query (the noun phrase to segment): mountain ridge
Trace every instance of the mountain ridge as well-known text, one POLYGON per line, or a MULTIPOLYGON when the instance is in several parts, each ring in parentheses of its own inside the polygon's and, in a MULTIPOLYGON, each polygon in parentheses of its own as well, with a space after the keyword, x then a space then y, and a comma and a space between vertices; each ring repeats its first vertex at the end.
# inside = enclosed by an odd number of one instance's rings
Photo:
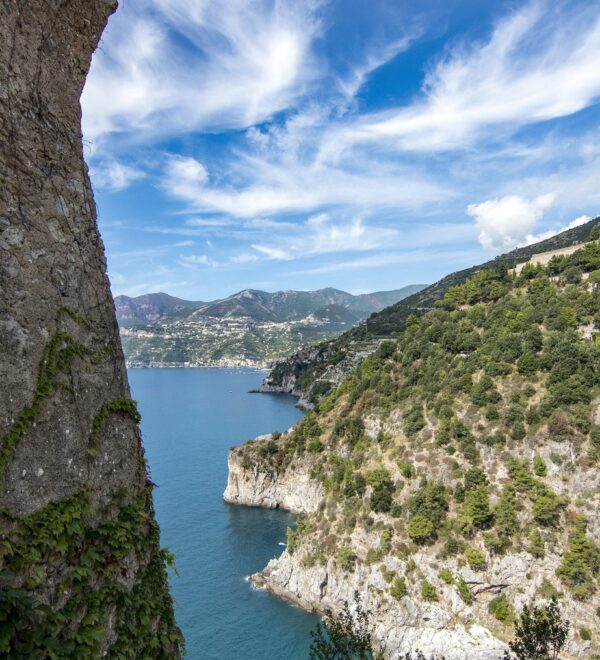
POLYGON ((288 291, 267 292, 254 289, 245 289, 225 298, 210 302, 185 301, 163 293, 146 295, 135 298, 120 296, 115 299, 123 347, 129 366, 244 366, 267 367, 270 361, 281 358, 294 352, 301 346, 332 337, 360 323, 374 310, 382 309, 389 299, 398 300, 426 285, 408 285, 398 290, 355 295, 331 287, 312 291, 288 291))
POLYGON ((264 380, 260 390, 267 392, 293 393, 300 398, 300 405, 309 407, 353 370, 364 355, 375 350, 381 341, 398 336, 401 332, 408 317, 412 314, 420 315, 431 309, 450 287, 461 283, 485 268, 511 268, 530 259, 535 254, 578 244, 589 238, 593 229, 600 224, 600 216, 584 224, 557 234, 540 242, 512 250, 485 262, 450 274, 425 288, 382 310, 373 314, 362 324, 334 338, 307 348, 302 348, 298 353, 278 362, 264 380))

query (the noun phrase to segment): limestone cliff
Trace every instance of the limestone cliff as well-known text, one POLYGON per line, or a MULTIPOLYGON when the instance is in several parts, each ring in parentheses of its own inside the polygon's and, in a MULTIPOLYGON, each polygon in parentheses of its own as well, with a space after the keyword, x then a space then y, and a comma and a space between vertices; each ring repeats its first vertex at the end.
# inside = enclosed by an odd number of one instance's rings
POLYGON ((229 499, 247 504, 289 507, 303 512, 283 554, 252 579, 258 585, 306 608, 339 613, 357 590, 372 623, 374 641, 389 659, 417 649, 434 657, 499 659, 514 633, 513 623, 525 606, 557 597, 570 627, 564 658, 598 657, 600 597, 600 343, 600 232, 594 231, 590 240, 569 255, 559 255, 545 264, 529 263, 517 273, 502 267, 483 270, 461 284, 449 288, 437 307, 419 318, 412 315, 398 340, 385 342, 287 434, 252 442, 231 451, 229 499), (309 491, 311 506, 297 506, 309 491))
MULTIPOLYGON (((228 459, 228 482, 223 496, 226 503, 271 508, 281 508, 296 514, 314 513, 323 497, 323 484, 312 476, 310 463, 298 461, 292 470, 281 472, 249 464, 240 451, 235 448, 230 451, 228 459)), ((269 436, 261 436, 256 439, 268 441, 269 436)))
POLYGON ((41 657, 58 652, 64 657, 98 657, 103 654, 125 657, 177 657, 181 639, 174 619, 152 506, 151 485, 147 478, 135 403, 131 401, 89 179, 83 158, 79 99, 91 58, 107 20, 116 7, 114 0, 6 0, 0 4, 0 568, 2 610, 6 617, 0 637, 0 653, 13 657, 41 657))

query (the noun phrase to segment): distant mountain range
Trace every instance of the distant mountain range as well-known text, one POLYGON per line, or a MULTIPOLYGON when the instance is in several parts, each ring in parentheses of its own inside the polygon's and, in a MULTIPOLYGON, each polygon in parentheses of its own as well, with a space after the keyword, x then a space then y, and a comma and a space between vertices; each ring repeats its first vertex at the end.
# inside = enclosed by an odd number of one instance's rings
POLYGON ((280 291, 272 293, 258 290, 247 289, 225 298, 209 302, 183 300, 164 293, 152 293, 136 297, 116 296, 115 303, 125 354, 131 366, 172 366, 178 364, 211 365, 264 365, 267 361, 287 355, 305 345, 333 337, 355 326, 372 314, 423 289, 426 285, 412 284, 396 290, 355 295, 333 288, 326 288, 314 291, 280 291))

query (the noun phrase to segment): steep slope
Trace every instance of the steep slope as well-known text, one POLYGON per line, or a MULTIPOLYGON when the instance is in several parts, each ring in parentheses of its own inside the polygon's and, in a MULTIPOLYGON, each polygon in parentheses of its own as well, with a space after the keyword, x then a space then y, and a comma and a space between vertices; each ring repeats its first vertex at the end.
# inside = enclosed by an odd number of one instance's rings
MULTIPOLYGON (((385 299, 399 300, 403 296, 413 292, 418 285, 410 285, 400 290, 357 296, 331 288, 314 291, 283 291, 272 293, 254 290, 245 290, 221 300, 198 305, 194 310, 180 310, 176 313, 172 298, 166 313, 151 324, 137 325, 121 321, 122 343, 130 366, 169 366, 185 364, 199 366, 267 366, 275 359, 292 353, 305 344, 311 344, 336 336, 361 322, 373 311, 381 308, 385 299)), ((132 300, 146 313, 157 311, 155 302, 149 309, 145 299, 165 294, 152 294, 132 300)))
POLYGON ((181 637, 174 620, 158 529, 153 515, 151 484, 147 477, 135 403, 131 399, 105 267, 103 248, 96 226, 95 204, 83 158, 79 98, 92 53, 116 2, 104 0, 85 0, 57 2, 4 0, 0 5, 0 630, 0 657, 13 658, 179 657, 181 637))
POLYGON ((596 218, 583 225, 566 231, 538 243, 511 251, 483 264, 453 273, 378 313, 371 315, 365 323, 336 338, 309 348, 303 348, 296 354, 278 363, 264 380, 262 391, 271 392, 290 392, 296 394, 304 405, 312 405, 325 393, 335 386, 354 369, 363 357, 376 349, 382 340, 397 336, 402 330, 409 315, 423 313, 432 308, 451 286, 459 284, 482 269, 496 266, 510 268, 527 261, 535 254, 572 246, 588 240, 593 228, 600 223, 600 218, 596 218))
POLYGON ((126 326, 145 325, 150 324, 164 317, 175 317, 189 315, 192 311, 206 303, 183 300, 161 292, 132 297, 122 295, 115 298, 116 313, 119 324, 126 326))
POLYGON ((572 626, 567 646, 569 657, 590 658, 600 653, 599 619, 600 593, 600 399, 600 241, 594 241, 569 256, 555 258, 546 266, 526 265, 518 275, 500 267, 482 270, 460 285, 450 287, 434 308, 420 317, 408 316, 400 338, 384 342, 341 386, 326 396, 291 432, 234 448, 229 457, 230 476, 225 494, 226 501, 284 507, 307 514, 288 535, 287 550, 254 578, 256 583, 307 608, 340 610, 357 589, 373 623, 375 640, 390 658, 414 648, 454 660, 466 658, 498 659, 512 633, 512 618, 525 604, 557 594, 572 626))

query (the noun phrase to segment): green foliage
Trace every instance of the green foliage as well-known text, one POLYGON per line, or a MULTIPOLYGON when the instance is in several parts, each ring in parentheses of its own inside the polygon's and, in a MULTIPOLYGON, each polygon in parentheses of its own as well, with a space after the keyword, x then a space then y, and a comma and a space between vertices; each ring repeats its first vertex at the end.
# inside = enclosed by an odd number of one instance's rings
POLYGON ((536 455, 533 460, 534 472, 537 476, 542 477, 546 476, 547 472, 546 464, 540 456, 536 455))
POLYGON ((514 616, 514 611, 512 606, 504 594, 500 594, 491 600, 488 606, 488 612, 498 620, 504 623, 510 622, 514 616))
POLYGON ((336 554, 336 565, 342 569, 346 571, 350 571, 354 569, 354 565, 356 560, 356 556, 351 546, 341 546, 338 550, 336 554))
POLYGON ((557 601, 553 599, 548 604, 531 608, 525 606, 515 626, 515 639, 508 644, 513 654, 507 652, 504 656, 505 660, 557 660, 566 641, 569 628, 569 622, 562 619, 557 601))
POLYGON ((293 555, 296 548, 297 542, 297 535, 292 528, 288 526, 286 530, 286 544, 287 550, 291 556, 293 555))
POLYGON ((392 585, 390 589, 390 595, 394 598, 399 601, 403 599, 408 593, 405 578, 398 575, 394 580, 392 585))
POLYGON ((109 612, 117 629, 117 637, 108 652, 116 657, 171 657, 182 644, 181 636, 175 624, 164 564, 172 559, 172 554, 160 548, 158 528, 154 522, 150 489, 146 488, 135 498, 123 492, 113 495, 103 511, 91 506, 89 494, 85 490, 50 505, 26 518, 12 518, 4 511, 0 544, 4 549, 2 582, 3 624, 0 628, 0 652, 10 657, 98 657, 106 641, 104 636, 109 612), (61 593, 61 600, 50 609, 36 600, 35 591, 38 581, 46 580, 46 566, 65 565, 50 587, 61 593), (129 558, 140 567, 132 591, 123 584, 122 573, 124 562, 129 558), (20 586, 19 576, 27 577, 26 589, 20 586))
POLYGON ((478 486, 467 491, 461 511, 461 517, 465 518, 470 524, 478 528, 482 528, 490 524, 493 516, 489 504, 489 495, 487 486, 478 486))
POLYGON ((446 517, 449 505, 448 501, 449 497, 446 488, 442 483, 423 480, 415 493, 411 499, 409 506, 410 513, 414 516, 419 515, 430 520, 434 525, 438 524, 446 517))
POLYGON ((433 602, 438 600, 437 592, 434 586, 430 584, 427 580, 422 580, 421 583, 420 592, 421 596, 424 600, 433 602))
POLYGON ((472 591, 470 587, 466 582, 462 576, 460 576, 456 584, 459 595, 463 601, 467 604, 471 604, 473 602, 474 598, 472 591))
POLYGON ((568 550, 563 554, 563 558, 556 575, 569 587, 576 598, 584 599, 594 594, 597 588, 596 577, 600 569, 600 549, 586 533, 587 525, 585 517, 579 517, 569 538, 568 550))
POLYGON ((510 545, 511 539, 518 533, 517 502, 514 487, 509 484, 504 486, 497 504, 494 511, 494 525, 496 532, 506 547, 510 545))
POLYGON ((422 544, 432 539, 434 535, 434 523, 428 518, 419 514, 415 514, 410 519, 407 526, 407 534, 415 543, 422 544))
POLYGON ((450 570, 444 568, 439 571, 439 577, 447 584, 453 584, 454 582, 454 578, 450 570))
POLYGON ((528 552, 537 558, 543 558, 545 555, 545 547, 543 538, 538 530, 533 530, 529 536, 529 543, 527 549, 528 552))
POLYGON ((339 617, 334 616, 331 611, 327 611, 323 619, 311 633, 312 640, 309 653, 310 660, 373 660, 377 657, 373 650, 369 623, 367 615, 360 602, 358 592, 354 593, 354 615, 350 610, 347 601, 344 605, 343 611, 339 617))
POLYGON ((592 633, 590 629, 584 627, 579 629, 579 634, 580 638, 584 641, 590 641, 592 638, 592 633))
POLYGON ((486 560, 485 556, 479 549, 471 547, 467 547, 464 553, 466 559, 470 567, 474 570, 483 570, 486 565, 486 560))

